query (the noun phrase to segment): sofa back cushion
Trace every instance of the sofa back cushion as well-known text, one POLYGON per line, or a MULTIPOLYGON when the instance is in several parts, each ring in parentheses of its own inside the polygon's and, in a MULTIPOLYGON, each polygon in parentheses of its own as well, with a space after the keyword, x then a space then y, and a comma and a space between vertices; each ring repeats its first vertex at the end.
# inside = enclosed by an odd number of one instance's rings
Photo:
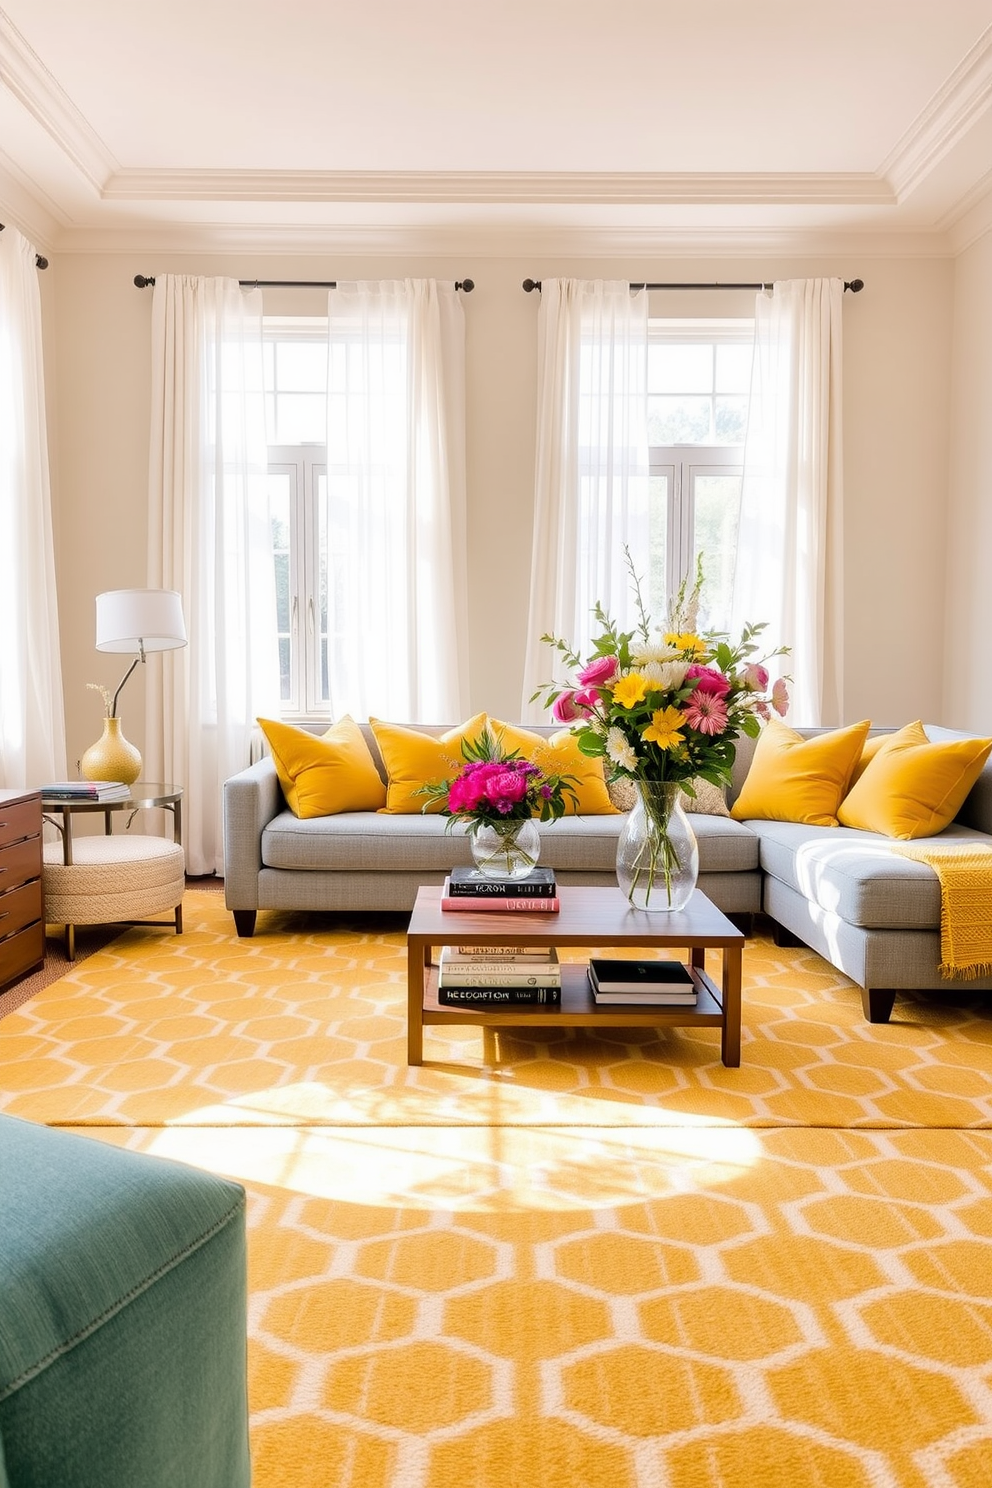
POLYGON ((568 729, 559 729, 549 735, 537 732, 530 728, 490 719, 490 726, 505 752, 514 752, 535 764, 546 773, 569 776, 575 798, 566 795, 566 815, 612 815, 618 812, 607 790, 602 760, 583 754, 579 749, 576 736, 568 729))
POLYGON ((386 783, 386 800, 379 809, 391 814, 439 813, 443 803, 418 793, 425 784, 454 778, 465 764, 461 743, 476 740, 487 725, 487 716, 483 711, 458 726, 437 734, 414 726, 393 724, 371 717, 369 721, 385 771, 386 783))

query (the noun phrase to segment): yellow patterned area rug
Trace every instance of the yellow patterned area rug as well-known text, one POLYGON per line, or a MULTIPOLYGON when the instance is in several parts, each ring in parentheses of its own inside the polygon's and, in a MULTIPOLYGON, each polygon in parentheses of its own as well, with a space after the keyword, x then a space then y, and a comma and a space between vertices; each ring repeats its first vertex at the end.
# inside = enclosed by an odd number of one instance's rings
POLYGON ((0 1021, 0 1109, 29 1119, 64 1125, 517 1125, 687 1126, 992 1127, 992 1010, 988 996, 957 985, 931 997, 898 998, 889 1025, 867 1024, 857 988, 809 950, 782 950, 760 936, 745 948, 741 1068, 721 1065, 717 1030, 625 1031, 526 1030, 499 1037, 498 1060, 486 1066, 481 1033, 459 1027, 427 1030, 425 1066, 406 1066, 406 952, 402 931, 353 933, 324 918, 263 915, 255 938, 240 941, 218 894, 192 890, 184 899, 184 935, 134 927, 0 1021))
POLYGON ((244 1181, 249 1191, 250 1393, 254 1488, 817 1488, 987 1488, 992 1472, 992 1133, 911 1130, 451 1128, 97 1129, 87 1135, 209 1167, 244 1181))
POLYGON ((724 1069, 715 1031, 504 1036, 491 1065, 477 1030, 429 1030, 423 1068, 405 1065, 405 947, 401 930, 349 932, 325 920, 264 916, 255 939, 239 941, 217 893, 187 893, 182 938, 135 927, 0 1021, 0 1109, 43 1123, 83 1127, 88 1138, 201 1166, 243 1181, 249 1194, 249 1374, 254 1488, 988 1488, 992 1471, 992 1017, 986 999, 957 987, 944 997, 899 999, 890 1026, 865 1023, 857 990, 809 951, 779 950, 760 935, 746 948, 742 1068, 724 1069))

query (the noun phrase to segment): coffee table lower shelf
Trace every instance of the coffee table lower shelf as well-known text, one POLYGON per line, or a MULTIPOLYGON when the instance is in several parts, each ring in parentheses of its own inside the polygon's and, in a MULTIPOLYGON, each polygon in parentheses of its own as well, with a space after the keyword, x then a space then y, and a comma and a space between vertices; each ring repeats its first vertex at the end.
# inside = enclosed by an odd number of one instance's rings
POLYGON ((562 964, 562 996, 560 1005, 525 1004, 493 1006, 443 1005, 438 1000, 436 967, 429 968, 425 974, 423 1025, 472 1024, 497 1027, 558 1026, 608 1026, 613 1027, 706 1026, 723 1027, 723 1013, 719 989, 703 969, 687 967, 698 991, 695 1004, 673 1005, 625 1003, 600 1004, 594 1001, 588 981, 586 964, 562 964))

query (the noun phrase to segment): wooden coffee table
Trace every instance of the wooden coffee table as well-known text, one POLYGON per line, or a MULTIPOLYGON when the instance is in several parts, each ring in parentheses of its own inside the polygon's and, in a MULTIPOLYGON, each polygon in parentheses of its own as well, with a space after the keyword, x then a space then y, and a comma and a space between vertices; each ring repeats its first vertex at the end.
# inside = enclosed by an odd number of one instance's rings
POLYGON ((420 887, 408 930, 408 1064, 422 1064, 424 1025, 475 1024, 486 1028, 540 1026, 672 1027, 677 1026, 720 1027, 722 1063, 733 1068, 740 1065, 742 952, 745 936, 697 889, 683 912, 653 913, 632 910, 618 887, 559 887, 559 913, 487 912, 474 914, 440 911, 441 887, 420 887), (695 1006, 595 1004, 583 964, 562 963, 562 1004, 518 1009, 440 1006, 437 995, 437 968, 432 965, 434 946, 466 943, 495 946, 508 945, 608 948, 688 949, 688 965, 699 992, 695 1006), (719 985, 705 972, 705 957, 708 949, 722 950, 722 972, 719 985))

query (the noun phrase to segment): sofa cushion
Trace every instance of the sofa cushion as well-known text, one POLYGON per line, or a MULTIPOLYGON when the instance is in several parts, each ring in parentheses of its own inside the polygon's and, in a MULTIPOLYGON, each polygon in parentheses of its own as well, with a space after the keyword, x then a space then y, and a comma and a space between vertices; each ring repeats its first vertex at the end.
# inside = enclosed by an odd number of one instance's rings
POLYGON ((387 786, 385 805, 378 809, 388 814, 440 814, 442 802, 417 793, 425 784, 454 778, 465 764, 461 743, 477 739, 486 725, 488 716, 483 712, 438 736, 411 727, 388 723, 373 717, 369 721, 386 770, 387 786))
POLYGON ((747 777, 731 812, 736 820, 773 820, 831 827, 837 825, 837 811, 848 790, 850 778, 859 759, 870 727, 869 720, 807 738, 772 716, 760 736, 747 777))
POLYGON ((601 759, 584 755, 578 747, 577 737, 567 728, 546 737, 524 728, 490 718, 490 727, 505 750, 516 753, 536 764, 547 773, 570 776, 576 800, 566 795, 566 815, 613 815, 618 809, 611 800, 607 788, 601 759))
MULTIPOLYGON (((760 842, 760 864, 766 873, 798 893, 820 909, 860 928, 894 930, 939 930, 941 906, 938 878, 929 868, 900 854, 889 837, 844 827, 826 828, 757 820, 751 825, 760 842)), ((987 843, 987 837, 955 822, 933 841, 942 845, 952 841, 987 843)))
MULTIPOLYGON (((459 823, 447 830, 447 819, 434 815, 374 813, 343 813, 322 819, 302 820, 287 810, 278 814, 263 830, 261 844, 263 867, 296 871, 379 871, 443 873, 455 864, 470 864, 471 856, 464 828, 459 823)), ((624 819, 623 814, 565 817, 557 821, 537 824, 541 837, 541 863, 558 871, 579 872, 615 872, 617 841, 624 819)), ((694 819, 702 873, 755 872, 758 867, 758 839, 748 826, 715 816, 694 819)))
POLYGON ((953 820, 975 782, 992 748, 992 740, 983 737, 931 743, 921 722, 917 721, 884 738, 838 810, 839 822, 849 827, 880 833, 903 841, 939 834, 953 820))
POLYGON ((318 817, 343 811, 375 811, 386 804, 386 791, 360 727, 350 716, 345 716, 319 737, 308 730, 261 717, 257 720, 266 738, 285 798, 293 813, 302 818, 318 817))

